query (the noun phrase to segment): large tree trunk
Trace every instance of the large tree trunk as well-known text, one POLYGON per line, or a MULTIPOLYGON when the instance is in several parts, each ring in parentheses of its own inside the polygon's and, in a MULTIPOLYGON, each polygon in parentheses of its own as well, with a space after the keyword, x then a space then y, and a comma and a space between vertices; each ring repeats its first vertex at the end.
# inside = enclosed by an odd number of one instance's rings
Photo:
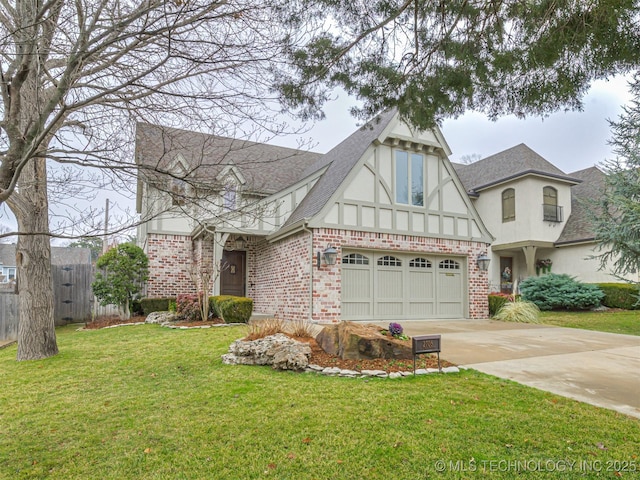
POLYGON ((19 305, 18 349, 17 360, 33 360, 51 357, 58 353, 55 330, 53 289, 51 267, 51 253, 48 218, 48 207, 46 173, 46 161, 41 158, 31 160, 22 172, 19 191, 14 194, 8 203, 16 217, 20 233, 17 244, 16 257, 19 305))

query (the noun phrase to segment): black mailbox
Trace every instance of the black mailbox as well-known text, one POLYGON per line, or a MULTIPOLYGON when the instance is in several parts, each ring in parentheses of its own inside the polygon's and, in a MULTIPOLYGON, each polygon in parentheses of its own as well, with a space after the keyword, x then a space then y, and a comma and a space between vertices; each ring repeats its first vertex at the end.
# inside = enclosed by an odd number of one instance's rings
POLYGON ((418 354, 429 353, 437 353, 438 359, 438 369, 441 371, 440 359, 439 354, 441 350, 441 335, 423 335, 412 337, 412 351, 414 363, 414 376, 415 374, 416 357, 418 354))

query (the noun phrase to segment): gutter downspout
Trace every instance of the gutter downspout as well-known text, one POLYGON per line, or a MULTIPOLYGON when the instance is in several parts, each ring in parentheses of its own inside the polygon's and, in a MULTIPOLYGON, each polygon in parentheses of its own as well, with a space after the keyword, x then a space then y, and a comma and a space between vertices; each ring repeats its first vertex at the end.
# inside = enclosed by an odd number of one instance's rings
POLYGON ((314 260, 313 241, 313 231, 308 228, 308 220, 305 219, 302 226, 302 230, 309 233, 310 237, 309 254, 309 258, 311 258, 310 275, 309 285, 310 289, 309 294, 309 322, 313 324, 313 281, 314 265, 313 258, 314 260))

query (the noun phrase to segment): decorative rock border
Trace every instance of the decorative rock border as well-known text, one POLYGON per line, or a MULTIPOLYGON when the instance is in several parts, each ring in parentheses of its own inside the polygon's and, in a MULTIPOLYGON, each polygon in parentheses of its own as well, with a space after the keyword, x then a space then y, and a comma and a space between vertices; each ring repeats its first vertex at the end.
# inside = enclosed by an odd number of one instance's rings
POLYGON ((231 323, 217 324, 198 326, 184 326, 176 325, 168 322, 160 324, 163 327, 174 329, 204 329, 213 328, 228 327, 246 325, 245 323, 231 323))
MULTIPOLYGON (((244 323, 214 324, 210 325, 194 326, 186 326, 176 325, 172 322, 157 323, 153 322, 136 322, 134 323, 126 323, 107 326, 101 329, 105 329, 121 327, 142 325, 149 324, 156 324, 166 328, 186 330, 187 329, 204 329, 220 327, 229 327, 247 325, 244 323)), ((90 330, 82 327, 77 329, 77 331, 90 330)))
MULTIPOLYGON (((337 367, 324 367, 314 364, 310 364, 305 370, 306 373, 314 373, 329 376, 335 376, 351 378, 385 378, 396 379, 404 377, 413 376, 414 372, 410 371, 394 372, 388 373, 382 370, 363 370, 359 371, 346 369, 341 369, 337 367)), ((461 366, 444 367, 440 372, 437 368, 420 369, 416 369, 415 375, 424 375, 436 373, 458 373, 462 370, 467 370, 467 367, 461 366)))

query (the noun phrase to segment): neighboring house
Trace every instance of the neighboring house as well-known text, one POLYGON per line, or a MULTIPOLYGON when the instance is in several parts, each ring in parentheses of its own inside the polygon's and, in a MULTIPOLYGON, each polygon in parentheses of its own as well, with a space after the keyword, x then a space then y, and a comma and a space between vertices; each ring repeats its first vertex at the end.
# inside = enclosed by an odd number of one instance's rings
POLYGON ((211 289, 214 294, 246 295, 254 300, 254 310, 292 320, 335 322, 342 320, 383 320, 440 318, 482 318, 487 316, 487 273, 478 267, 477 258, 487 252, 492 239, 449 161, 450 150, 439 130, 416 132, 390 110, 360 129, 324 155, 145 124, 137 126, 136 158, 139 168, 137 207, 143 221, 137 238, 149 257, 150 272, 146 295, 156 297, 195 292, 201 286, 197 272, 221 267, 211 289))
POLYGON ((495 239, 491 247, 491 261, 489 269, 489 280, 493 291, 512 292, 515 282, 533 276, 549 272, 569 274, 584 282, 619 282, 611 273, 599 270, 600 262, 592 256, 599 254, 588 216, 589 201, 599 198, 605 183, 605 174, 596 167, 566 174, 525 145, 521 144, 468 165, 454 164, 456 170, 484 223, 495 239))

